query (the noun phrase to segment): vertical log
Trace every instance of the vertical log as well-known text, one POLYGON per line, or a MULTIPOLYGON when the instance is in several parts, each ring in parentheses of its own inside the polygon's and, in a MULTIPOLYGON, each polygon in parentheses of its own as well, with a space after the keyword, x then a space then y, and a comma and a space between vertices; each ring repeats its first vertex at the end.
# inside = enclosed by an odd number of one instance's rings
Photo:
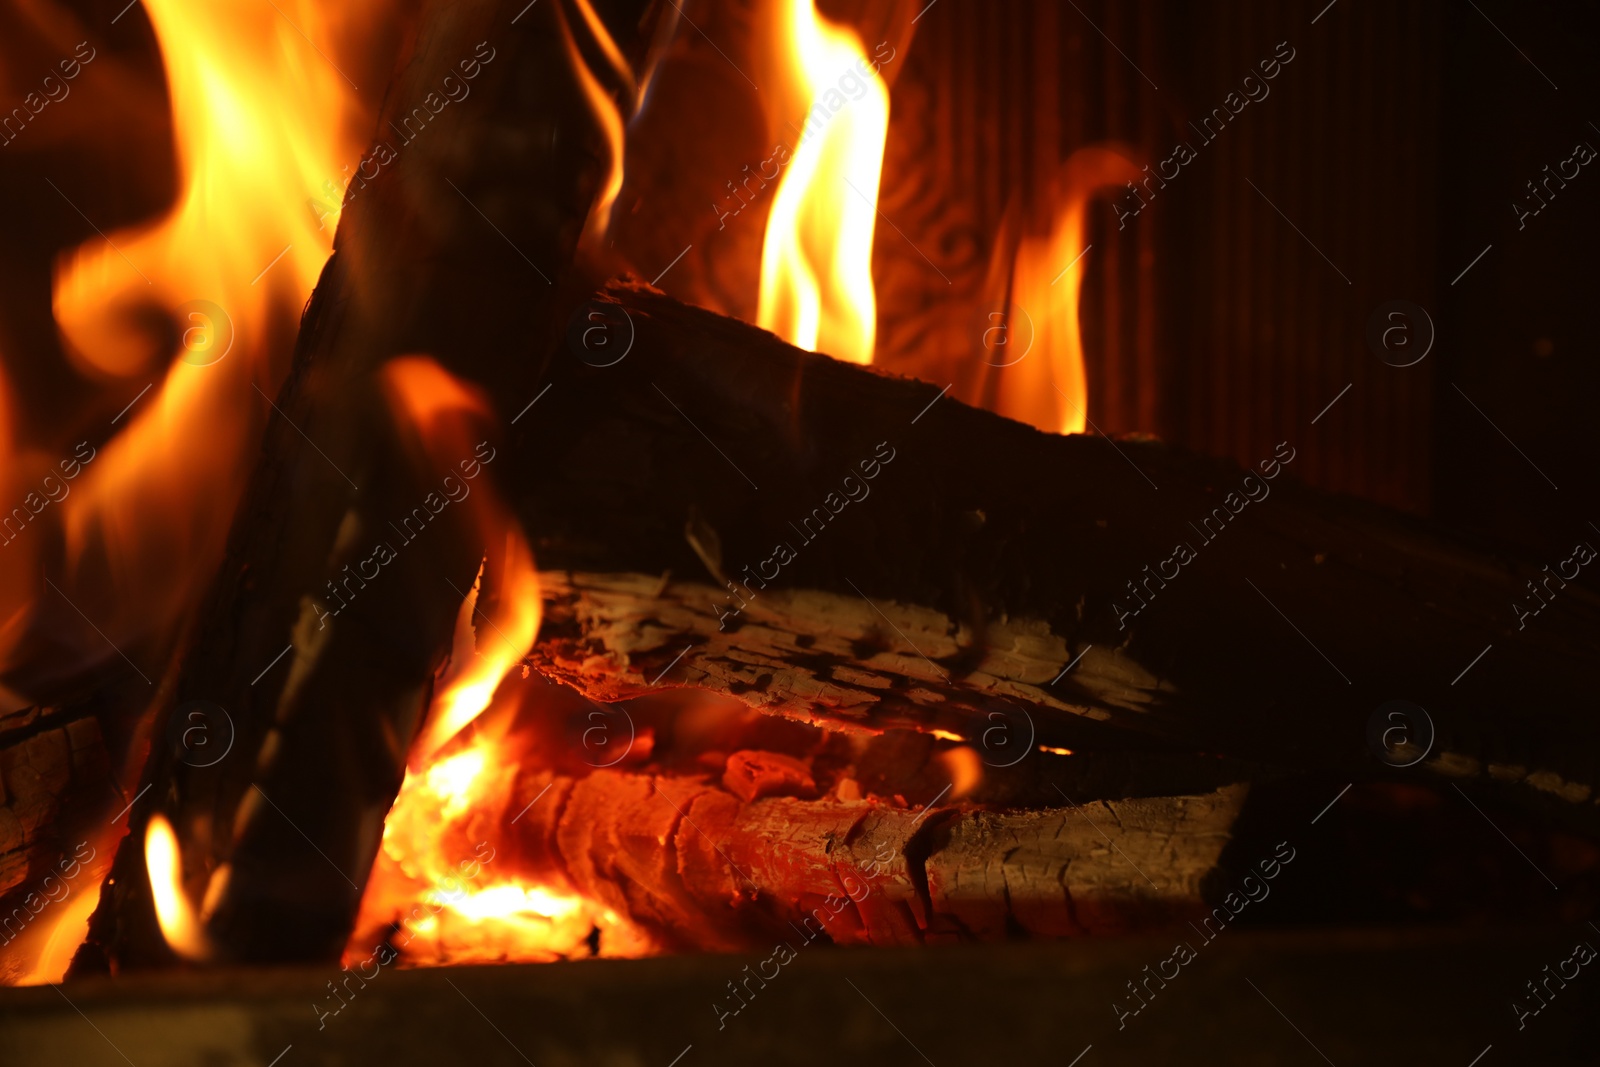
MULTIPOLYGON (((203 766, 179 752, 156 752, 145 778, 154 787, 139 808, 80 965, 161 966, 173 962, 154 917, 141 847, 150 815, 160 812, 174 824, 182 845, 188 899, 205 902, 207 957, 251 961, 333 959, 347 936, 436 666, 447 652, 455 615, 487 548, 460 507, 443 514, 369 581, 342 585, 400 517, 437 489, 441 472, 418 460, 413 429, 390 416, 375 378, 388 358, 411 352, 427 352, 457 377, 499 391, 527 385, 531 368, 504 358, 513 341, 561 320, 561 281, 612 161, 596 93, 627 97, 632 80, 610 62, 584 1, 439 0, 425 7, 413 44, 390 88, 373 145, 348 192, 333 255, 307 310, 293 364, 267 432, 261 459, 235 523, 227 559, 202 614, 177 685, 176 706, 202 701, 234 737, 227 757, 203 766), (522 301, 513 313, 486 315, 475 299, 497 278, 512 279, 522 301), (340 582, 350 600, 334 619, 315 609, 332 582, 340 582)), ((633 56, 645 34, 643 0, 603 4, 611 32, 633 56)))

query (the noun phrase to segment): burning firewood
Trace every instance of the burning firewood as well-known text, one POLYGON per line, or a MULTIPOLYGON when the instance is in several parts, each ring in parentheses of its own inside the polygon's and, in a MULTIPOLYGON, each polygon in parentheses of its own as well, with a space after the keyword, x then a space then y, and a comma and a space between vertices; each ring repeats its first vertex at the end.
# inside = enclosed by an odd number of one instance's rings
POLYGON ((682 947, 705 949, 752 948, 791 923, 836 943, 905 944, 928 940, 1001 939, 1017 931, 1043 938, 1166 926, 1205 912, 1200 880, 1215 867, 1244 794, 1242 785, 1195 797, 1094 802, 1081 809, 988 812, 949 806, 910 810, 876 801, 778 796, 745 801, 714 782, 602 771, 576 782, 556 781, 550 819, 528 819, 523 834, 543 837, 530 847, 561 858, 572 889, 682 947))
POLYGON ((1424 766, 1450 780, 1489 779, 1520 784, 1521 796, 1586 820, 1594 785, 1585 665, 1600 636, 1600 599, 1572 584, 1551 595, 1539 628, 1521 627, 1513 605, 1551 577, 1530 561, 1450 537, 1420 521, 1294 483, 1295 442, 1286 442, 1249 472, 1152 441, 1045 434, 944 398, 938 388, 798 351, 745 324, 691 308, 637 285, 613 285, 586 312, 627 355, 601 368, 580 338, 551 354, 537 403, 513 425, 508 477, 544 575, 547 621, 530 663, 602 700, 618 700, 658 683, 706 686, 764 710, 847 728, 911 727, 952 732, 975 742, 999 722, 1059 747, 1095 744, 1226 753, 1282 767, 1365 775, 1384 768, 1367 744, 1367 724, 1390 699, 1421 704, 1439 728, 1424 766))
POLYGON ((195 954, 209 958, 330 958, 343 944, 437 666, 448 653, 457 613, 481 566, 487 568, 476 608, 489 625, 532 640, 539 611, 525 544, 481 473, 498 455, 489 438, 493 415, 482 391, 495 367, 516 374, 512 340, 533 323, 553 318, 559 276, 618 163, 617 107, 631 105, 635 61, 651 33, 643 2, 608 5, 607 23, 583 0, 530 5, 476 0, 429 4, 378 125, 384 143, 423 105, 434 115, 442 79, 476 74, 470 98, 439 119, 351 187, 337 248, 302 324, 297 358, 268 428, 260 467, 238 513, 226 562, 175 684, 175 703, 204 698, 225 709, 237 729, 233 759, 195 768, 157 749, 146 772, 150 807, 138 807, 83 965, 169 963, 173 953, 156 920, 141 850, 152 809, 171 821, 181 845, 182 887, 168 894, 195 954), (492 289, 490 278, 514 287, 516 314, 464 315, 472 296, 492 289), (428 310, 449 307, 486 327, 464 348, 439 343, 457 328, 428 310), (433 278, 437 303, 415 299, 433 278))
POLYGON ((519 699, 498 703, 437 762, 408 776, 386 826, 384 844, 347 957, 383 942, 410 963, 756 948, 799 929, 808 942, 890 944, 1082 935, 1171 926, 1206 911, 1201 882, 1217 869, 1249 786, 1219 766, 1212 788, 1195 779, 1188 795, 1144 792, 1128 779, 1107 778, 1098 758, 1057 759, 1042 790, 1033 767, 983 769, 974 750, 910 733, 873 738, 787 723, 752 712, 734 701, 681 690, 631 702, 625 743, 585 743, 590 759, 558 745, 564 718, 592 706, 568 689, 531 680, 507 686, 519 699))
MULTIPOLYGON (((399 152, 380 153, 350 200, 216 584, 164 702, 217 701, 238 725, 235 758, 199 768, 158 750, 84 964, 165 965, 176 947, 205 960, 329 959, 345 944, 390 807, 407 776, 426 774, 518 661, 607 702, 660 686, 702 686, 780 715, 868 734, 907 728, 1019 754, 1083 747, 1249 760, 1282 771, 1374 772, 1365 727, 1381 704, 1401 696, 1430 708, 1442 730, 1426 767, 1444 775, 1525 783, 1524 796, 1590 803, 1586 661, 1600 630, 1600 600, 1567 589, 1530 633, 1512 607, 1539 570, 1378 509, 1296 487, 1297 441, 1285 441, 1248 471, 1149 441, 1051 435, 957 403, 938 388, 796 350, 766 333, 624 281, 592 298, 601 250, 568 267, 616 190, 621 116, 649 30, 641 4, 615 4, 606 23, 583 1, 539 4, 433 3, 380 123, 402 127, 447 71, 476 64, 472 121, 440 122, 399 152), (140 852, 154 811, 177 829, 170 870, 150 873, 140 852), (165 878, 166 932, 158 923, 149 874, 165 878), (1514 707, 1524 727, 1514 742, 1503 723, 1514 707)), ((1105 929, 1192 906, 1239 800, 1233 791, 1127 801, 1123 847, 1152 861, 1148 883, 1100 863, 1094 836, 1051 802, 977 812, 857 805, 854 797, 762 797, 759 782, 804 783, 796 771, 750 768, 722 786, 687 774, 610 771, 552 789, 572 818, 537 840, 584 898, 682 943, 719 947, 735 936, 715 915, 748 892, 770 905, 758 919, 787 921, 843 877, 835 846, 864 865, 884 846, 899 857, 844 940, 890 941, 1019 927, 1045 934, 1105 929), (729 853, 700 850, 699 822, 729 853), (1038 865, 1007 865, 1018 848, 1038 865)))

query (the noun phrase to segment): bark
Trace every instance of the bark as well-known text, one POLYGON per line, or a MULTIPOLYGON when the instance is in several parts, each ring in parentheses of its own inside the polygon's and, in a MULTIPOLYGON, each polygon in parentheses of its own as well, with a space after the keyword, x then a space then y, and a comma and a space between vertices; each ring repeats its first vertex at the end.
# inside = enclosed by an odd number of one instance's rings
POLYGON ((1252 473, 1151 440, 1050 435, 941 397, 939 388, 796 350, 756 328, 680 304, 640 284, 616 283, 599 297, 566 348, 552 354, 535 404, 514 421, 508 478, 548 579, 549 616, 533 665, 606 700, 656 683, 705 685, 769 711, 861 729, 913 725, 979 739, 996 721, 1032 723, 1045 743, 1159 747, 1237 756, 1289 769, 1319 768, 1350 776, 1388 772, 1367 742, 1368 721, 1387 700, 1412 700, 1427 710, 1439 734, 1420 773, 1515 784, 1521 798, 1593 821, 1597 742, 1586 667, 1600 637, 1600 598, 1499 546, 1472 543, 1403 514, 1298 486, 1293 461, 1316 432, 1283 444, 1252 473), (1516 608, 1548 604, 1531 620, 1516 608))
POLYGON ((92 714, 63 707, 31 707, 0 717, 0 905, 16 890, 24 889, 53 868, 60 855, 73 852, 66 838, 81 829, 79 817, 107 806, 117 795, 100 726, 92 714))
MULTIPOLYGON (((605 770, 577 779, 546 775, 524 775, 517 792, 542 799, 510 829, 515 857, 496 860, 535 882, 560 886, 607 907, 678 950, 726 951, 759 946, 786 932, 843 944, 894 945, 941 941, 1076 936, 1168 927, 1206 912, 1201 883, 1217 866, 1248 787, 1239 783, 1197 795, 1115 799, 1040 810, 985 810, 950 802, 908 807, 880 798, 816 797, 794 781, 744 790, 730 780, 605 770)), ((769 753, 740 753, 749 760, 773 760, 769 753)))
POLYGON ((0 717, 0 984, 10 985, 31 979, 62 915, 86 893, 92 893, 110 865, 111 850, 120 831, 118 821, 132 797, 119 794, 105 741, 93 708, 84 704, 25 708, 0 717))
MULTIPOLYGON (((82 967, 164 965, 173 960, 155 923, 140 846, 150 813, 164 812, 183 841, 187 895, 198 902, 213 885, 208 926, 214 960, 334 959, 344 942, 436 667, 447 652, 457 610, 488 547, 460 506, 444 514, 330 621, 314 609, 329 584, 372 553, 388 522, 422 502, 456 460, 437 462, 419 446, 418 428, 390 415, 375 376, 392 356, 426 352, 458 379, 485 386, 528 371, 505 357, 514 339, 558 316, 560 280, 609 168, 609 148, 578 68, 593 63, 601 90, 626 96, 573 3, 441 2, 427 4, 413 46, 391 85, 375 138, 376 176, 351 187, 332 257, 307 310, 289 378, 275 404, 259 464, 237 517, 225 564, 194 629, 172 703, 204 699, 222 708, 238 732, 230 758, 202 768, 157 750, 145 775, 151 794, 135 812, 132 832, 80 963, 82 967), (404 122, 468 63, 478 68, 470 93, 409 136, 404 122), (517 295, 516 312, 489 316, 471 300, 496 286, 517 295)), ((602 5, 623 48, 635 55, 644 1, 602 5)))

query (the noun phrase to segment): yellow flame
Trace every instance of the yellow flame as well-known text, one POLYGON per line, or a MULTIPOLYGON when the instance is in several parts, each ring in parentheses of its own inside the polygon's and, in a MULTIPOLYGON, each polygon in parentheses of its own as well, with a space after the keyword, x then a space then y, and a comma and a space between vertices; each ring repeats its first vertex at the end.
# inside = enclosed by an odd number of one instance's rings
POLYGON ((581 900, 540 887, 529 887, 505 883, 471 894, 454 906, 454 910, 464 918, 472 922, 523 916, 531 916, 546 920, 565 918, 583 907, 581 900))
POLYGON ((1076 151, 1064 164, 1057 183, 1054 221, 1048 236, 1023 235, 1016 250, 1010 307, 1012 340, 1024 322, 1029 328, 1028 351, 998 369, 998 385, 993 411, 1051 432, 1082 433, 1087 425, 1088 382, 1084 359, 1078 301, 1088 261, 1085 239, 1087 205, 1098 189, 1137 178, 1139 171, 1124 155, 1103 146, 1090 146, 1076 151))
POLYGON ((156 813, 148 824, 145 843, 146 865, 159 926, 169 946, 182 957, 193 960, 204 960, 213 953, 195 910, 183 891, 180 850, 173 828, 164 816, 156 813))
MULTIPOLYGON (((597 925, 623 931, 626 925, 602 909, 552 886, 520 878, 505 858, 494 868, 495 845, 478 837, 497 826, 517 771, 516 761, 506 757, 502 712, 515 711, 515 693, 505 683, 537 637, 542 609, 537 571, 519 522, 484 478, 463 500, 487 550, 477 578, 458 610, 451 657, 439 678, 424 728, 412 746, 407 773, 385 823, 381 851, 371 873, 347 956, 361 957, 375 935, 389 940, 408 962, 463 962, 504 959, 546 959, 586 952, 590 933, 597 925), (498 709, 489 725, 464 738, 461 732, 493 707, 498 709)), ((421 461, 436 470, 453 470, 462 456, 477 454, 488 464, 480 436, 494 416, 486 397, 425 356, 405 356, 391 360, 383 371, 383 386, 398 424, 418 440, 421 461)))
POLYGON ((77 950, 87 937, 90 919, 99 902, 99 895, 94 892, 81 892, 66 902, 61 915, 57 917, 33 970, 19 985, 54 984, 64 980, 77 950))
POLYGON ((220 552, 267 407, 258 390, 270 397, 286 366, 294 325, 332 246, 332 219, 319 220, 307 204, 360 148, 344 131, 361 110, 351 86, 332 64, 328 22, 313 0, 146 0, 144 5, 163 55, 174 112, 181 189, 175 209, 158 223, 91 239, 57 261, 53 309, 70 359, 89 374, 122 379, 130 399, 153 383, 63 502, 67 575, 62 588, 113 642, 172 621, 189 603, 220 552), (170 314, 178 336, 176 351, 161 347, 167 336, 138 327, 152 307, 170 314))
POLYGON ((821 18, 812 0, 783 0, 778 20, 790 53, 786 77, 790 96, 806 102, 807 114, 769 213, 762 255, 758 324, 797 346, 863 364, 872 362, 876 325, 876 305, 871 270, 871 255, 889 107, 888 88, 868 64, 858 35, 821 18), (866 86, 858 99, 844 98, 838 82, 852 71, 866 86))
MULTIPOLYGON (((481 647, 473 640, 474 651, 453 662, 429 715, 428 724, 414 749, 413 758, 427 759, 488 708, 500 684, 532 646, 540 625, 542 607, 538 580, 533 558, 519 527, 511 524, 503 532, 504 549, 499 556, 503 570, 498 600, 485 628, 481 647)), ((481 571, 479 581, 462 605, 458 621, 458 633, 476 634, 471 625, 483 579, 481 571)))
POLYGON ((473 798, 471 788, 487 765, 487 751, 480 746, 459 753, 430 766, 424 773, 425 788, 444 801, 439 813, 441 819, 450 820, 461 814, 471 803, 473 798))
MULTIPOLYGON (((614 99, 591 70, 579 51, 563 9, 558 6, 557 10, 562 22, 565 49, 592 112, 605 134, 610 152, 607 176, 586 226, 585 237, 593 241, 609 229, 612 210, 624 180, 623 166, 625 134, 622 112, 614 99)), ((600 49, 613 73, 622 80, 626 91, 631 97, 633 86, 632 71, 603 22, 587 0, 577 0, 577 6, 588 31, 600 49)))
MULTIPOLYGON (((360 959, 372 949, 375 937, 387 937, 408 963, 462 963, 507 960, 547 960, 588 954, 592 930, 601 930, 606 955, 638 955, 654 947, 644 935, 608 908, 566 890, 563 874, 553 873, 547 881, 518 868, 516 842, 474 840, 485 831, 500 826, 517 769, 505 739, 479 734, 467 747, 425 767, 409 771, 385 823, 382 849, 371 873, 347 956, 360 959)), ((515 704, 502 701, 495 712, 515 712, 515 704)))
MULTIPOLYGON (((533 645, 540 626, 542 606, 535 562, 519 523, 489 484, 481 483, 464 500, 488 552, 476 583, 458 612, 456 647, 423 732, 412 751, 412 765, 423 765, 489 706, 497 688, 533 645), (479 595, 492 577, 497 595, 488 611, 479 608, 479 595), (475 618, 485 621, 479 641, 473 624, 475 618)), ((461 458, 475 454, 476 435, 492 420, 492 407, 479 391, 460 381, 433 360, 423 356, 405 356, 391 360, 383 372, 383 386, 398 419, 419 437, 430 461, 440 470, 452 473, 461 458)))

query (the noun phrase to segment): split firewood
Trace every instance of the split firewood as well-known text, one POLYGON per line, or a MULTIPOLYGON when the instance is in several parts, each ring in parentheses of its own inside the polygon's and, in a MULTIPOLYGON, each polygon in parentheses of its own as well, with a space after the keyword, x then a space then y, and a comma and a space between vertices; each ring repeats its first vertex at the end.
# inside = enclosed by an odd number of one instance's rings
POLYGON ((93 702, 70 705, 26 708, 0 716, 0 985, 57 978, 72 952, 71 933, 55 936, 67 910, 84 908, 110 864, 113 846, 120 829, 114 823, 126 800, 118 793, 105 740, 95 713, 102 705, 93 702))
POLYGON ((769 711, 848 728, 915 726, 977 738, 997 720, 1031 719, 1043 744, 1123 744, 1228 754, 1290 769, 1325 768, 1352 775, 1386 772, 1367 736, 1379 707, 1401 698, 1426 710, 1436 736, 1413 737, 1424 768, 1455 780, 1508 784, 1521 799, 1593 815, 1600 776, 1586 667, 1600 638, 1600 598, 1505 550, 1465 542, 1414 518, 1297 485, 1294 461, 1309 439, 1285 441, 1249 471, 1151 440, 1049 435, 953 401, 929 385, 799 351, 746 324, 682 305, 641 285, 617 283, 598 296, 569 345, 550 356, 540 401, 514 424, 506 469, 546 580, 547 626, 530 664, 607 701, 659 684, 704 685, 769 711), (1545 607, 1533 622, 1517 609, 1537 593, 1545 607))
POLYGON ((520 777, 516 795, 540 800, 498 839, 493 867, 558 892, 578 896, 649 936, 656 949, 731 951, 763 946, 777 933, 835 943, 890 945, 939 941, 1078 936, 1172 927, 1206 912, 1201 883, 1217 866, 1248 787, 1241 784, 1194 796, 1091 801, 1075 808, 988 811, 950 802, 912 809, 881 798, 817 796, 809 779, 785 779, 770 766, 797 762, 772 753, 746 752, 729 758, 767 765, 753 790, 713 775, 677 776, 603 769, 578 779, 539 773, 520 777))
POLYGON ((155 920, 142 854, 146 823, 153 812, 171 821, 183 848, 185 897, 205 902, 203 944, 190 953, 215 960, 334 959, 346 937, 436 669, 450 647, 456 615, 487 553, 491 568, 480 605, 492 601, 505 550, 465 506, 426 509, 427 535, 391 533, 462 464, 490 462, 489 411, 462 413, 494 373, 519 375, 515 341, 561 317, 560 281, 615 162, 605 107, 630 108, 635 62, 651 32, 644 0, 606 4, 606 20, 593 20, 589 4, 440 0, 428 4, 380 116, 373 154, 349 190, 332 258, 307 309, 293 365, 269 424, 261 459, 238 513, 222 572, 202 610, 167 709, 201 699, 220 709, 236 733, 230 758, 199 768, 158 749, 145 774, 152 793, 141 807, 80 961, 82 967, 169 965, 174 958, 155 920), (436 94, 442 78, 473 72, 472 97, 397 149, 414 109, 436 94), (386 388, 393 359, 416 353, 425 383, 411 398, 445 411, 397 412, 386 388), (496 315, 472 302, 499 284, 517 295, 496 315), (440 455, 441 422, 464 453, 440 455), (374 560, 374 545, 398 538, 402 547, 374 560))
POLYGON ((0 717, 0 927, 10 909, 2 907, 14 890, 24 889, 51 871, 62 854, 71 855, 76 839, 67 839, 90 829, 81 816, 101 813, 117 796, 100 725, 88 708, 33 707, 0 717))
MULTIPOLYGON (((566 268, 611 175, 612 152, 580 66, 621 99, 629 79, 571 3, 437 2, 429 10, 379 126, 400 118, 484 41, 496 52, 475 84, 476 119, 429 131, 351 199, 237 523, 226 566, 200 618, 174 697, 226 707, 238 732, 236 757, 204 769, 158 754, 147 774, 151 804, 180 826, 190 899, 205 900, 217 958, 330 959, 343 943, 457 610, 487 550, 481 530, 453 511, 327 623, 313 601, 435 486, 440 472, 382 401, 378 378, 393 357, 424 352, 455 379, 486 394, 507 431, 489 477, 511 500, 549 579, 550 622, 529 663, 607 700, 661 685, 706 685, 769 711, 871 731, 906 725, 980 741, 998 721, 1054 747, 1110 746, 1225 755, 1288 769, 1384 770, 1367 745, 1371 714, 1396 697, 1422 704, 1439 730, 1424 768, 1594 812, 1596 746, 1584 672, 1600 631, 1600 600, 1508 553, 1462 543, 1407 517, 1295 486, 1294 459, 1309 441, 1287 440, 1248 471, 1153 442, 1049 435, 952 401, 938 388, 797 351, 764 332, 626 284, 567 315, 590 286, 566 268)), ((152 914, 139 848, 148 811, 140 808, 88 952, 130 966, 171 961, 152 914)), ((615 4, 606 25, 630 58, 650 34, 639 3, 615 4)))

